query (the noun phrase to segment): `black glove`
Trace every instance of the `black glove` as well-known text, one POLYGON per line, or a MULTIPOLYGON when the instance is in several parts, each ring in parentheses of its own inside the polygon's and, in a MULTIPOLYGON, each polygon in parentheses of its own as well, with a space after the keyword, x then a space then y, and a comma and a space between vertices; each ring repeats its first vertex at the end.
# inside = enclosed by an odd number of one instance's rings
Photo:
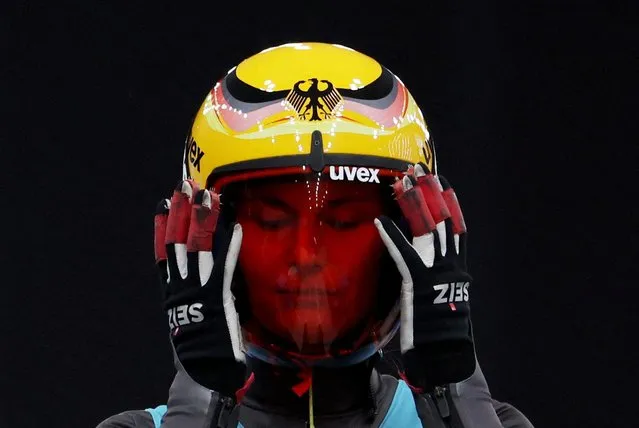
POLYGON ((422 166, 417 166, 414 175, 407 175, 393 186, 403 214, 408 221, 413 237, 411 243, 391 219, 384 217, 374 220, 379 232, 402 277, 400 343, 407 379, 413 387, 429 389, 435 386, 462 381, 473 374, 475 367, 475 353, 469 312, 469 288, 473 278, 466 272, 466 229, 454 191, 443 177, 438 177, 441 183, 422 166))
POLYGON ((196 382, 230 398, 244 384, 245 368, 240 326, 231 291, 231 282, 239 253, 242 237, 242 230, 239 224, 233 225, 231 234, 218 224, 219 210, 219 196, 207 190, 198 190, 192 181, 188 180, 179 184, 170 201, 166 199, 161 201, 155 216, 155 255, 164 293, 164 308, 168 315, 172 342, 177 355, 185 370, 196 382), (218 248, 213 249, 213 234, 218 248))

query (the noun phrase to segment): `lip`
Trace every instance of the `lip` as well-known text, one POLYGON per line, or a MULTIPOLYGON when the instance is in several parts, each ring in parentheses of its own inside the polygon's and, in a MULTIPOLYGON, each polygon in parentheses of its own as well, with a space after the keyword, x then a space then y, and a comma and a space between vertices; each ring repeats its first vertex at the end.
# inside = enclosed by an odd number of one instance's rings
POLYGON ((339 290, 335 287, 326 284, 322 281, 303 281, 289 280, 285 282, 278 284, 275 290, 276 293, 282 295, 288 295, 297 296, 301 298, 315 298, 318 296, 332 296, 338 294, 339 290))
POLYGON ((332 295, 337 294, 337 290, 330 290, 326 288, 322 288, 290 287, 284 288, 278 288, 276 291, 277 294, 286 295, 292 295, 299 296, 303 298, 312 298, 317 296, 332 295))
POLYGON ((285 308, 292 309, 318 309, 326 306, 328 303, 326 299, 331 296, 324 290, 305 290, 303 291, 278 291, 277 293, 281 302, 283 303, 285 308))
POLYGON ((328 294, 333 294, 337 288, 332 284, 327 282, 325 276, 320 272, 315 272, 311 274, 301 275, 298 273, 294 273, 290 270, 286 274, 280 275, 275 285, 275 291, 279 294, 292 294, 310 296, 314 296, 328 294))

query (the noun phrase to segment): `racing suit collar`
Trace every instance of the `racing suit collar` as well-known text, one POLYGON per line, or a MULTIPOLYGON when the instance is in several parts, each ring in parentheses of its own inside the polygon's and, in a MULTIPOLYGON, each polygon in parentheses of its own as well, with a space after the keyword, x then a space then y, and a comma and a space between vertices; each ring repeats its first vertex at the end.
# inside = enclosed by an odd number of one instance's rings
MULTIPOLYGON (((381 386, 380 375, 374 368, 375 359, 370 359, 353 366, 337 368, 329 368, 315 367, 310 374, 313 391, 313 406, 315 414, 319 416, 334 416, 352 412, 369 412, 376 407, 376 397, 381 386)), ((254 380, 247 391, 242 404, 260 410, 278 413, 298 415, 302 417, 309 414, 309 392, 305 391, 301 394, 296 393, 296 388, 304 378, 304 373, 300 370, 270 365, 257 359, 248 359, 247 363, 249 370, 254 376, 254 380)))

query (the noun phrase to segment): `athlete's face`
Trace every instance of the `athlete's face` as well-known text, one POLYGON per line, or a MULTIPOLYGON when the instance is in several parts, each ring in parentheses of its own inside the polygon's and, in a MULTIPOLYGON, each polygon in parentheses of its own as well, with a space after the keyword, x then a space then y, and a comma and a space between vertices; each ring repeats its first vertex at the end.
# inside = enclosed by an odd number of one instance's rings
POLYGON ((378 186, 343 182, 305 181, 301 178, 298 182, 254 184, 248 187, 238 207, 238 222, 242 225, 244 233, 239 262, 248 285, 248 294, 252 312, 256 320, 269 331, 296 343, 301 351, 310 351, 328 344, 370 315, 376 296, 379 263, 384 247, 372 220, 382 214, 382 202, 378 186))

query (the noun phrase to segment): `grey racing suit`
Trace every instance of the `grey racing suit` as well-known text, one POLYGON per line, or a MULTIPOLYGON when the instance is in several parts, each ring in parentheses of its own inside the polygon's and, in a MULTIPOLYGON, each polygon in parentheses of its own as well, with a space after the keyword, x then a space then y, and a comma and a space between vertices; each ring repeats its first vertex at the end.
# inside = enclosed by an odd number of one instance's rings
POLYGON ((388 374, 380 374, 373 365, 365 363, 357 367, 327 370, 314 375, 313 417, 309 416, 309 397, 299 397, 290 391, 292 375, 271 370, 265 363, 253 361, 248 364, 256 378, 236 410, 224 409, 228 402, 216 393, 195 383, 176 361, 177 372, 170 389, 167 404, 152 408, 127 411, 110 417, 99 424, 96 428, 180 428, 239 427, 246 428, 279 427, 302 428, 313 426, 320 428, 346 427, 397 428, 427 427, 432 428, 527 428, 534 426, 521 412, 511 405, 492 398, 485 378, 478 363, 474 374, 469 379, 424 393, 413 392, 403 380, 388 374))

